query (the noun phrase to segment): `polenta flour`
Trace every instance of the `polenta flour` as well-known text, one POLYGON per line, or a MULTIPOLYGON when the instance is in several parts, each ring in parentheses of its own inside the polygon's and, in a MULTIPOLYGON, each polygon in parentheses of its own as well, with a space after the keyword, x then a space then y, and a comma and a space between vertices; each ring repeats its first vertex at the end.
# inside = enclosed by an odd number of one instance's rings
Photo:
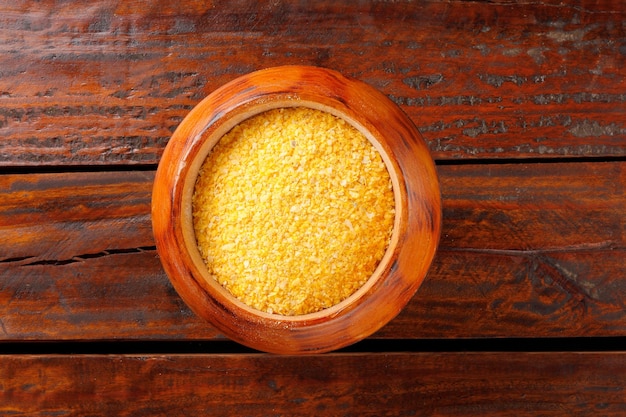
POLYGON ((219 140, 201 167, 193 194, 193 221, 198 247, 209 271, 219 283, 245 304, 265 312, 283 315, 299 315, 315 312, 333 306, 351 295, 366 282, 376 268, 388 247, 395 217, 394 196, 390 176, 379 153, 363 134, 342 119, 323 111, 302 107, 269 110, 243 121, 219 140))

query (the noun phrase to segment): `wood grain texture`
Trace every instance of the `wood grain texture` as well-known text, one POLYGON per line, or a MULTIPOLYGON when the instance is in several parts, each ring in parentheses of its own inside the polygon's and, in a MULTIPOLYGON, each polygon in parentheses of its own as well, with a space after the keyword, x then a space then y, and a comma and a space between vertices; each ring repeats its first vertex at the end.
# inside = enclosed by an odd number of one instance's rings
POLYGON ((312 415, 399 416, 537 416, 622 416, 626 411, 626 395, 623 383, 626 376, 626 353, 523 353, 336 354, 298 357, 254 355, 56 356, 24 356, 0 357, 0 379, 4 394, 0 407, 0 413, 17 416, 185 416, 208 415, 223 416, 312 415))
MULTIPOLYGON (((444 215, 441 245, 430 271, 420 290, 399 316, 375 334, 375 338, 546 337, 621 336, 626 332, 626 274, 625 163, 621 162, 598 163, 560 163, 439 166, 444 215)), ((2 340, 80 340, 117 339, 152 340, 219 339, 217 332, 190 312, 171 287, 157 257, 150 229, 149 209, 153 172, 105 172, 99 173, 0 175, 0 187, 8 192, 0 196, 0 231, 6 240, 0 245, 0 311, 2 340)))
POLYGON ((625 76, 626 60, 626 9, 622 0, 378 1, 296 1, 103 0, 66 2, 25 0, 16 2, 0 1, 0 383, 0 415, 31 416, 340 415, 499 416, 626 416, 624 337, 626 333, 626 173, 625 76), (423 285, 399 316, 352 351, 299 357, 253 354, 239 348, 191 312, 171 286, 158 259, 150 225, 150 200, 155 167, 175 128, 201 99, 231 79, 258 69, 287 64, 324 66, 369 83, 399 105, 417 125, 439 165, 444 219, 441 246, 423 285), (566 351, 538 352, 547 347, 566 351), (401 353, 404 348, 423 352, 401 353))
POLYGON ((436 159, 608 156, 625 156, 626 148, 624 73, 626 62, 625 10, 621 0, 584 0, 569 4, 555 1, 525 2, 472 2, 470 8, 466 1, 369 2, 323 1, 311 5, 294 1, 261 3, 182 0, 174 5, 158 0, 142 6, 132 1, 111 2, 102 0, 87 3, 29 2, 0 3, 0 166, 156 164, 173 130, 194 105, 219 86, 247 72, 275 65, 302 64, 328 67, 370 83, 400 105, 419 127, 436 159))
POLYGON ((0 277, 0 298, 4 310, 0 317, 0 329, 4 339, 76 339, 164 337, 185 337, 189 327, 202 329, 205 338, 216 334, 215 330, 200 325, 172 288, 162 270, 154 245, 150 220, 150 201, 154 172, 126 172, 80 173, 0 176, 0 189, 8 191, 0 195, 1 216, 0 229, 4 238, 1 244, 0 277))

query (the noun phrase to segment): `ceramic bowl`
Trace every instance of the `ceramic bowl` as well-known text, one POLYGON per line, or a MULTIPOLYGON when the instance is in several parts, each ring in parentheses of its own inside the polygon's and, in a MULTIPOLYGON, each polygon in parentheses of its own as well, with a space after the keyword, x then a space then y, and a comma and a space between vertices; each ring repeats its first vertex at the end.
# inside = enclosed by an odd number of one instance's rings
POLYGON ((257 71, 240 77, 220 87, 195 106, 177 128, 166 147, 158 167, 153 188, 152 209, 153 229, 159 256, 172 285, 190 308, 228 337, 248 347, 267 352, 293 354, 326 352, 347 346, 371 335, 395 317, 414 295, 426 276, 438 244, 442 217, 439 185, 434 163, 427 147, 413 123, 398 106, 373 87, 329 69, 304 66, 283 66, 257 71), (211 277, 202 259, 195 239, 192 216, 192 195, 200 167, 213 147, 222 136, 243 120, 271 109, 296 106, 307 107, 328 112, 347 121, 367 137, 380 153, 391 176, 395 198, 395 221, 389 247, 375 272, 363 286, 345 300, 329 308, 310 314, 287 316, 262 312, 240 302, 211 277))

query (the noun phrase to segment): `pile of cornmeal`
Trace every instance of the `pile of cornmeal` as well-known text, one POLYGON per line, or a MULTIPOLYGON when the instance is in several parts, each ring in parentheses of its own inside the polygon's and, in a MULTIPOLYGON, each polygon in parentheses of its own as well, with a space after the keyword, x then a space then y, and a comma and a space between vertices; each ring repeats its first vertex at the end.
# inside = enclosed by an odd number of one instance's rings
POLYGON ((201 167, 193 195, 193 221, 198 247, 210 274, 233 295, 247 305, 264 312, 282 315, 299 315, 311 313, 333 306, 350 296, 366 282, 381 261, 389 244, 395 217, 395 204, 391 178, 379 152, 363 134, 348 122, 327 112, 304 107, 288 107, 266 111, 241 122, 219 140, 201 167))

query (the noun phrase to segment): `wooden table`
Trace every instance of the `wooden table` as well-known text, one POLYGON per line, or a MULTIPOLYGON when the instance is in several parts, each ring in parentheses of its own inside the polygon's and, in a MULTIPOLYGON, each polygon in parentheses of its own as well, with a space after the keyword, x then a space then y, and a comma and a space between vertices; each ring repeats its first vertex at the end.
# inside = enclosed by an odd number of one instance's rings
POLYGON ((0 1, 0 415, 15 416, 258 416, 275 415, 626 416, 626 7, 621 0, 449 1, 274 1, 266 3, 182 0, 58 2, 0 1), (442 188, 444 223, 439 251, 423 286, 398 317, 373 336, 337 353, 293 357, 258 353, 229 341, 192 313, 173 290, 157 256, 151 231, 150 202, 154 171, 171 133, 194 105, 220 85, 252 70, 284 64, 307 64, 331 68, 371 84, 398 103, 420 129, 436 160, 442 188))

